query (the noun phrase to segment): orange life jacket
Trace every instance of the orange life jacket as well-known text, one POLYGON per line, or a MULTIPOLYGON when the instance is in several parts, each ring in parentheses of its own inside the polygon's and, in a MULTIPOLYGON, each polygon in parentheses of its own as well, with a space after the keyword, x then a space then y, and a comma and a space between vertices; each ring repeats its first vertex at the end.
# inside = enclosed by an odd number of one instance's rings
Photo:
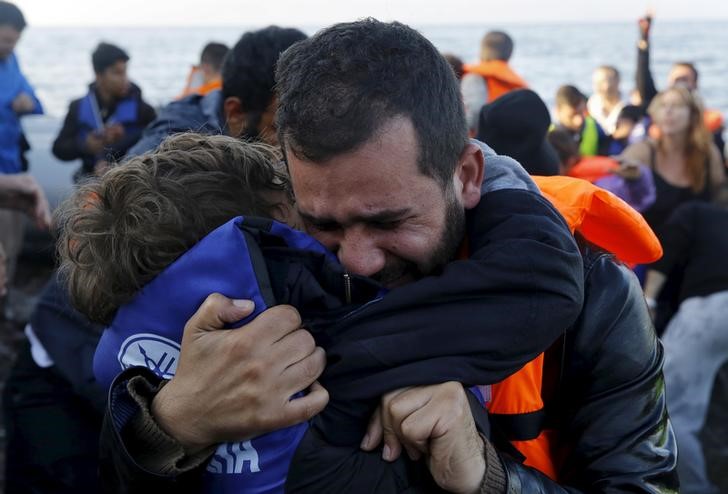
POLYGON ((611 174, 619 168, 619 163, 612 158, 603 156, 588 156, 581 159, 572 167, 567 172, 567 176, 586 180, 592 183, 611 174))
POLYGON ((477 74, 483 77, 486 83, 488 94, 488 102, 491 102, 504 94, 511 91, 528 87, 526 82, 517 74, 510 67, 507 62, 499 60, 492 60, 473 64, 465 64, 464 69, 465 73, 472 73, 477 74))
POLYGON ((176 99, 180 99, 193 94, 197 94, 203 96, 211 92, 222 88, 222 80, 218 78, 207 83, 196 83, 196 79, 202 75, 199 68, 193 67, 188 74, 184 90, 182 92, 176 99))
MULTIPOLYGON (((565 218, 572 232, 578 232, 588 241, 615 254, 620 260, 644 263, 653 262, 661 257, 662 249, 656 237, 641 215, 616 196, 586 181, 562 176, 550 177, 532 177, 545 197, 550 200, 565 218)), ((547 428, 544 404, 544 388, 554 383, 548 382, 555 376, 545 374, 545 362, 553 353, 548 352, 541 354, 518 371, 501 382, 491 386, 491 395, 487 408, 493 423, 507 426, 504 433, 514 447, 525 457, 524 464, 537 469, 552 479, 557 480, 563 451, 556 431, 547 428)))

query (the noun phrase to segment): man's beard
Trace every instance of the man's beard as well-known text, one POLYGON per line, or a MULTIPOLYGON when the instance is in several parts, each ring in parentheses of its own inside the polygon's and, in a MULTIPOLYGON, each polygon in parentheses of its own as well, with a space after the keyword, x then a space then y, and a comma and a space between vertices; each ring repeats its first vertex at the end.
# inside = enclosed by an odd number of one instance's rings
POLYGON ((387 287, 392 288, 421 278, 425 276, 436 274, 449 262, 453 260, 464 237, 465 225, 465 212, 463 206, 457 200, 452 191, 448 191, 445 198, 446 202, 444 226, 439 242, 434 246, 429 257, 423 262, 418 263, 401 259, 396 259, 390 262, 371 278, 387 287))

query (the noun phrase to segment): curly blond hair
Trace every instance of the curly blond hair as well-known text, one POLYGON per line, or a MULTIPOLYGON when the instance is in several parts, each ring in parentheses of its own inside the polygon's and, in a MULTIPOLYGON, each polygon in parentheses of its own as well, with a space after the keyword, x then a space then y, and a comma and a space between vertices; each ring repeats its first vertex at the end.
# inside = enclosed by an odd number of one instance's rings
POLYGON ((132 158, 99 177, 83 184, 56 212, 56 223, 60 228, 58 247, 61 277, 66 282, 73 305, 95 322, 109 324, 118 308, 131 300, 140 289, 208 233, 235 216, 246 215, 270 217, 276 208, 292 204, 288 175, 277 150, 264 144, 244 142, 227 136, 206 136, 188 133, 175 135, 165 140, 155 151, 132 158))

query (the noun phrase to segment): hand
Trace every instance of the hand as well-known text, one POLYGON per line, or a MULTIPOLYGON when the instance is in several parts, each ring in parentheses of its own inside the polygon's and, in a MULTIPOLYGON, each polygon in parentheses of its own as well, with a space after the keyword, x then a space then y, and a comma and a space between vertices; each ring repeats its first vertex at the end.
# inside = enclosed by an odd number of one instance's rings
POLYGON ((108 126, 104 128, 103 135, 102 139, 103 139, 104 144, 108 146, 115 143, 119 141, 124 137, 125 133, 124 128, 121 124, 115 123, 108 126))
POLYGON ((20 115, 30 113, 35 109, 35 103, 31 96, 24 92, 17 95, 13 100, 11 104, 13 110, 16 114, 20 115))
POLYGON ((613 172, 617 175, 629 181, 637 180, 642 176, 642 172, 640 167, 638 164, 630 162, 624 162, 613 172))
POLYGON ((649 40, 649 35, 654 15, 654 13, 652 10, 648 10, 645 15, 645 16, 639 19, 638 22, 641 39, 645 41, 649 40))
POLYGON ((384 396, 379 407, 373 416, 362 444, 362 449, 371 451, 384 439, 383 458, 388 461, 397 460, 403 448, 414 461, 424 455, 433 478, 442 489, 456 493, 473 493, 479 490, 485 471, 484 443, 475 426, 466 392, 461 383, 449 382, 443 384, 397 390, 384 396))
POLYGON ((189 454, 216 443, 238 441, 306 421, 321 411, 328 402, 328 392, 315 381, 325 368, 325 352, 316 346, 310 333, 300 328, 301 321, 298 312, 292 306, 277 306, 263 312, 248 324, 233 330, 223 330, 225 324, 240 320, 252 312, 253 306, 251 301, 233 301, 219 294, 211 294, 185 326, 179 362, 175 376, 153 399, 152 412, 160 427, 180 442, 189 454), (292 395, 311 386, 306 396, 291 400, 292 395))
POLYGON ((95 132, 90 132, 86 137, 84 145, 86 153, 93 155, 97 155, 103 152, 104 146, 104 142, 102 136, 95 132))
POLYGON ((48 202, 43 190, 36 180, 31 175, 25 174, 0 175, 0 207, 9 207, 23 211, 27 214, 32 217, 36 225, 40 229, 49 229, 51 221, 51 216, 48 202))

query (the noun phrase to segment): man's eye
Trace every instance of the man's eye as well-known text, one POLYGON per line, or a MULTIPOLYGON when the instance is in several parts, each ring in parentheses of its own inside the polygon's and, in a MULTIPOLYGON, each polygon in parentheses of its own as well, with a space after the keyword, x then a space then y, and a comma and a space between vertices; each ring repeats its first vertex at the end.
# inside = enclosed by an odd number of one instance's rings
POLYGON ((373 225, 374 227, 381 230, 391 230, 395 229, 401 225, 402 221, 400 220, 394 220, 396 221, 392 221, 374 222, 373 225))
POLYGON ((318 231, 333 231, 339 228, 338 224, 334 223, 311 223, 309 226, 313 229, 317 230, 318 231))

